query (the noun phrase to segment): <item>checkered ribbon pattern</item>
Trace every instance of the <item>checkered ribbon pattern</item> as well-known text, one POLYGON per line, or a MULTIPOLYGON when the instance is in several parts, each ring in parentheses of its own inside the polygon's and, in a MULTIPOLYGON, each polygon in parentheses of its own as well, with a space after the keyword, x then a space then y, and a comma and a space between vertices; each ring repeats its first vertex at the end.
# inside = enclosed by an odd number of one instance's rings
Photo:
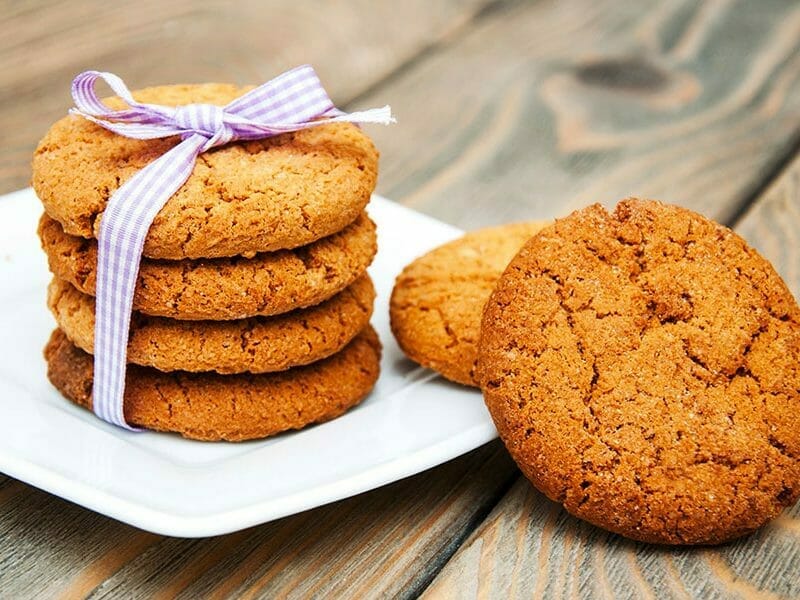
POLYGON ((122 79, 112 73, 89 71, 80 74, 73 80, 72 91, 75 106, 69 113, 83 117, 117 134, 136 139, 151 139, 180 136, 182 141, 126 181, 109 199, 101 220, 98 238, 94 364, 93 410, 102 420, 133 431, 138 430, 125 422, 123 409, 129 329, 134 294, 145 238, 156 214, 189 177, 199 154, 215 147, 238 140, 254 140, 334 122, 370 123, 388 124, 394 122, 389 107, 349 113, 338 111, 311 66, 304 65, 286 72, 222 107, 209 104, 194 104, 172 107, 136 102, 122 79), (95 85, 102 78, 127 105, 124 110, 112 110, 96 94, 95 85))

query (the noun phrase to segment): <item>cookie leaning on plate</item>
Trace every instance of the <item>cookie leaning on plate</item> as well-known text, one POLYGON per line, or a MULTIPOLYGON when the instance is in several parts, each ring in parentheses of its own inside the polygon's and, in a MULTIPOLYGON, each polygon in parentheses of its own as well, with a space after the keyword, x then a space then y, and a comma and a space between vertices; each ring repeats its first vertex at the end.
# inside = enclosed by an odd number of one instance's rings
POLYGON ((438 372, 448 379, 465 385, 478 386, 474 376, 481 317, 484 305, 505 267, 526 241, 547 224, 535 221, 510 224, 476 230, 434 249, 406 266, 396 280, 390 303, 390 315, 392 332, 404 353, 415 362, 438 372))
MULTIPOLYGON (((349 287, 321 304, 271 317, 257 317, 228 321, 189 321, 133 314, 127 353, 127 362, 166 371, 215 372, 224 374, 248 372, 253 373, 275 372, 321 360, 339 351, 367 326, 372 313, 375 292, 371 279, 365 274, 349 287)), ((91 354, 94 350, 95 298, 81 293, 68 283, 54 278, 48 289, 48 305, 59 327, 76 346, 91 354)))
MULTIPOLYGON (((377 336, 371 327, 367 327, 342 351, 314 364, 278 373, 223 375, 208 373, 163 372, 144 367, 130 366, 127 373, 124 406, 125 419, 129 424, 159 431, 176 432, 187 438, 211 441, 223 440, 238 441, 263 437, 333 419, 361 401, 371 390, 378 376, 381 349, 377 336)), ((93 372, 92 357, 74 346, 60 330, 55 329, 45 349, 49 377, 54 386, 71 401, 90 409, 93 372)))
POLYGON ((717 543, 754 531, 800 496, 800 308, 774 269, 732 231, 690 211, 652 201, 622 201, 610 215, 599 204, 577 212, 538 233, 510 263, 487 304, 481 329, 479 372, 485 399, 500 435, 516 462, 536 487, 578 517, 637 540, 673 544, 717 543))
MULTIPOLYGON (((144 256, 151 258, 182 259, 236 256, 299 247, 339 231, 357 218, 369 200, 376 183, 378 154, 371 141, 357 126, 347 123, 332 123, 266 139, 225 145, 202 154, 189 178, 167 202, 154 221, 145 240, 144 256)), ((85 119, 70 115, 56 122, 40 142, 34 154, 32 183, 49 216, 60 222, 68 234, 87 238, 96 237, 108 198, 133 175, 180 142, 179 136, 152 140, 137 140, 117 135, 85 119)), ((137 101, 172 106, 194 103, 224 105, 251 89, 222 84, 157 86, 132 92, 137 101)), ((124 106, 118 98, 105 100, 115 109, 124 106)))

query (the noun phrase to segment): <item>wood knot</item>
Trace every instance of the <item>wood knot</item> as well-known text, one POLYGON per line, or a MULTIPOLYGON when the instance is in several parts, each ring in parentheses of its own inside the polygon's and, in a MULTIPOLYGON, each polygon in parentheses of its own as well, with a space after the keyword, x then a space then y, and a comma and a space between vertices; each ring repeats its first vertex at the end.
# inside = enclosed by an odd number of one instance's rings
POLYGON ((656 91, 664 87, 668 81, 668 76, 655 66, 640 58, 628 57, 629 58, 606 59, 582 65, 576 69, 576 76, 578 80, 587 85, 619 89, 649 91, 656 91))

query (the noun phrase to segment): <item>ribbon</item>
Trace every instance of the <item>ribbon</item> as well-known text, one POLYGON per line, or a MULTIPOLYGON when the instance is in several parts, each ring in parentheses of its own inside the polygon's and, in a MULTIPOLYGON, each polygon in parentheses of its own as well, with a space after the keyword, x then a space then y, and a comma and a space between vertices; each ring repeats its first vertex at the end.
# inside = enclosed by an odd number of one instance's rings
POLYGON ((98 251, 94 348, 93 411, 103 420, 133 431, 138 430, 125 422, 123 409, 128 339, 134 291, 146 235, 157 213, 189 177, 199 154, 213 148, 233 141, 259 139, 334 122, 373 123, 388 124, 394 122, 389 107, 349 113, 339 111, 328 96, 311 66, 305 65, 291 70, 252 90, 223 107, 207 104, 194 104, 172 107, 136 102, 122 80, 114 74, 94 71, 81 72, 73 81, 71 92, 76 106, 69 111, 118 134, 135 139, 152 139, 180 135, 182 142, 138 172, 121 186, 109 199, 102 217, 98 237, 98 251), (129 107, 121 110, 112 110, 95 94, 97 80, 102 78, 129 107))

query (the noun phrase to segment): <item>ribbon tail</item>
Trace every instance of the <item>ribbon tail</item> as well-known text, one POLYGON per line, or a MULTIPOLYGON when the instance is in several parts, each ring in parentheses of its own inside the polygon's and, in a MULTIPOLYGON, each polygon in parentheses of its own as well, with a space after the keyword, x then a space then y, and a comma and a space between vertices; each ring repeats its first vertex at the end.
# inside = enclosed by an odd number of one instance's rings
POLYGON ((342 121, 358 123, 369 123, 387 125, 396 123, 396 119, 393 117, 390 105, 386 105, 380 108, 371 109, 346 113, 332 114, 327 121, 331 121, 335 122, 342 121))
POLYGON ((183 184, 192 172, 197 157, 207 140, 203 135, 194 134, 137 173, 112 195, 102 216, 98 238, 98 248, 94 358, 93 411, 102 419, 133 431, 139 431, 125 422, 123 405, 127 356, 127 348, 133 299, 145 239, 154 218, 167 201, 183 184))

